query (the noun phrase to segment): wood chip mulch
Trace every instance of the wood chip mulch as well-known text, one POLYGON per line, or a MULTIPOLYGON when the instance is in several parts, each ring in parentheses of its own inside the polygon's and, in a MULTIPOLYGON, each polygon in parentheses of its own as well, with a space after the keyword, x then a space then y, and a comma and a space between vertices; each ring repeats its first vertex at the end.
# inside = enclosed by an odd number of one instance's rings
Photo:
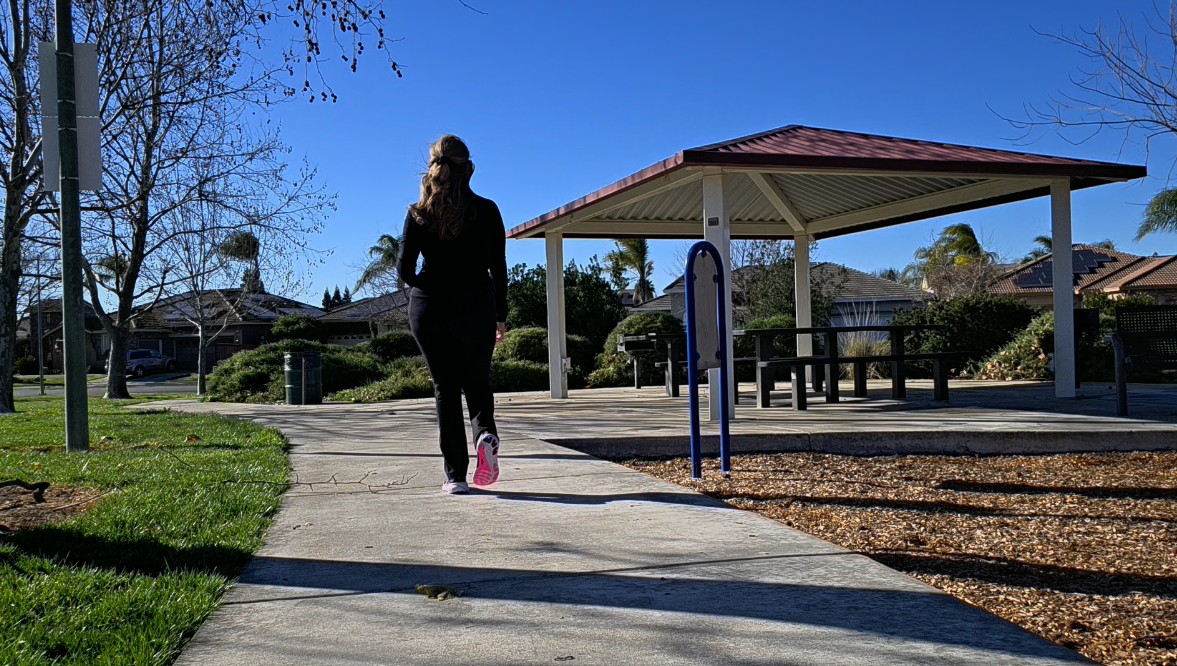
POLYGON ((689 460, 626 461, 634 469, 687 486, 870 557, 1105 665, 1177 666, 1177 452, 981 457, 917 456, 862 457, 810 454, 734 456, 731 480, 720 477, 717 460, 706 461, 703 481, 690 480, 689 460))
POLYGON ((50 485, 44 492, 44 502, 37 503, 33 493, 20 487, 12 486, 0 488, 0 535, 9 534, 45 525, 58 523, 83 512, 90 508, 109 493, 91 488, 50 485))

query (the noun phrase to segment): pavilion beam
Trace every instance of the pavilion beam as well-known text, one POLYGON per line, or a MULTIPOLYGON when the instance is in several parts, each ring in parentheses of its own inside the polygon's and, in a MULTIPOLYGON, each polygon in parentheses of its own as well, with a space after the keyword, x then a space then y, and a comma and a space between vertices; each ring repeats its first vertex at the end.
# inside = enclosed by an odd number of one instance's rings
MULTIPOLYGON (((573 228, 565 228, 563 232, 566 239, 575 238, 599 238, 606 239, 629 238, 646 238, 685 239, 700 238, 703 220, 683 220, 669 221, 626 219, 612 219, 608 220, 579 223, 573 228)), ((739 232, 732 237, 774 238, 792 238, 793 229, 785 227, 781 222, 748 222, 729 218, 730 226, 739 232)))
POLYGON ((1055 316, 1054 355, 1056 398, 1072 398, 1076 396, 1076 383, 1077 371, 1074 326, 1074 279, 1072 241, 1071 186, 1069 179, 1051 182, 1051 219, 1052 237, 1053 299, 1055 316))
POLYGON ((998 179, 931 193, 871 207, 812 220, 807 225, 808 233, 817 234, 866 223, 917 213, 928 210, 966 204, 994 197, 1043 188, 1047 184, 1041 179, 1034 181, 1019 179, 998 179))
POLYGON ((610 198, 599 203, 593 204, 573 213, 557 224, 549 226, 544 230, 559 230, 572 224, 584 224, 614 211, 662 194, 702 179, 702 172, 698 170, 680 170, 662 176, 655 180, 635 187, 629 191, 610 198))
POLYGON ((549 232, 545 234, 546 250, 546 287, 550 396, 555 399, 568 398, 567 374, 564 360, 567 356, 565 328, 565 313, 563 255, 563 236, 558 232, 549 232))
POLYGON ((756 172, 751 172, 747 174, 749 178, 761 191, 763 195, 792 228, 797 232, 805 233, 806 229, 805 225, 806 220, 787 195, 774 180, 771 180, 762 173, 756 172))
MULTIPOLYGON (((703 203, 704 237, 716 247, 723 261, 725 310, 723 314, 726 323, 727 373, 729 381, 728 392, 729 399, 726 410, 729 417, 734 417, 735 378, 732 354, 732 327, 730 223, 725 195, 725 184, 728 178, 718 171, 708 172, 703 175, 703 203)), ((709 420, 718 421, 724 407, 721 402, 720 382, 721 378, 720 370, 717 368, 708 370, 709 396, 709 420)))

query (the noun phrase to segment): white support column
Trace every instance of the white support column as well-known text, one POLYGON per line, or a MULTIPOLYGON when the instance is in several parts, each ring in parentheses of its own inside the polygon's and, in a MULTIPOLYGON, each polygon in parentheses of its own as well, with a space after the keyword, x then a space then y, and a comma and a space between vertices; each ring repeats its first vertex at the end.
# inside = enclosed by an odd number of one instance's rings
POLYGON ((551 398, 568 398, 568 383, 564 360, 567 356, 565 328, 565 311, 562 232, 549 232, 545 234, 546 250, 546 288, 550 392, 551 398))
MULTIPOLYGON (((796 326, 800 328, 812 326, 812 308, 810 270, 810 236, 798 233, 794 235, 795 281, 795 318, 796 326)), ((797 351, 799 356, 811 355, 813 351, 812 335, 808 334, 797 335, 797 351)), ((808 367, 806 375, 811 375, 814 368, 808 367)))
MULTIPOLYGON (((726 177, 721 173, 705 173, 703 179, 703 203, 704 237, 716 247, 723 260, 723 269, 726 279, 724 284, 726 309, 724 314, 726 323, 728 356, 727 361, 729 381, 729 403, 726 408, 729 418, 734 416, 735 377, 732 356, 732 314, 731 291, 730 223, 725 198, 725 185, 726 177)), ((721 413, 720 390, 720 369, 713 369, 708 371, 709 385, 709 420, 718 421, 721 413)))
POLYGON ((1074 341, 1074 297, 1071 204, 1071 187, 1068 179, 1051 182, 1052 261, 1053 269, 1053 295, 1055 318, 1055 397, 1067 398, 1076 397, 1075 381, 1077 376, 1076 351, 1074 341))

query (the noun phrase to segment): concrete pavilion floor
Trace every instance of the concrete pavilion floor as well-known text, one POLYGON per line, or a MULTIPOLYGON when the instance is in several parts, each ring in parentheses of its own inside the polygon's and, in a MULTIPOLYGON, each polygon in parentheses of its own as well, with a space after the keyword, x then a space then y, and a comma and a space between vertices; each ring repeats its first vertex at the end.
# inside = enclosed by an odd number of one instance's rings
MULTIPOLYGON (((858 454, 913 453, 977 454, 1052 453, 1068 451, 1151 450, 1177 448, 1177 385, 1129 385, 1130 418, 1116 418, 1114 385, 1085 384, 1076 399, 1055 399, 1053 383, 951 380, 949 402, 933 402, 931 380, 908 380, 908 401, 891 400, 889 381, 870 381, 867 398, 848 397, 845 385, 840 403, 826 404, 822 395, 810 392, 807 412, 789 409, 788 383, 779 383, 770 408, 755 408, 754 384, 740 384, 740 401, 731 425, 733 452, 772 451, 816 451, 858 454)), ((689 444, 688 398, 685 386, 679 398, 668 398, 660 386, 640 389, 618 388, 572 391, 568 400, 553 400, 545 394, 509 394, 500 396, 502 418, 533 436, 603 457, 685 455, 689 444)), ((700 390, 705 454, 718 451, 718 424, 706 421, 706 387, 700 390)))
MULTIPOLYGON (((686 398, 667 399, 658 388, 578 391, 567 401, 537 393, 498 396, 503 476, 496 486, 461 497, 444 495, 431 400, 306 406, 254 405, 168 401, 163 408, 225 414, 279 429, 289 438, 293 480, 261 549, 217 611, 188 645, 178 664, 733 664, 1087 664, 1081 657, 875 562, 777 523, 552 441, 637 453, 685 452, 686 398), (414 593, 416 584, 450 585, 463 595, 440 603, 414 593)), ((1133 387, 1133 404, 1143 419, 1115 419, 1107 387, 1085 387, 1079 400, 1055 401, 1049 385, 953 385, 950 405, 940 406, 917 381, 906 404, 877 398, 826 406, 815 400, 809 413, 750 407, 751 391, 733 426, 739 450, 786 447, 849 450, 853 443, 882 450, 1033 450, 1173 447, 1177 441, 1172 390, 1133 387)))

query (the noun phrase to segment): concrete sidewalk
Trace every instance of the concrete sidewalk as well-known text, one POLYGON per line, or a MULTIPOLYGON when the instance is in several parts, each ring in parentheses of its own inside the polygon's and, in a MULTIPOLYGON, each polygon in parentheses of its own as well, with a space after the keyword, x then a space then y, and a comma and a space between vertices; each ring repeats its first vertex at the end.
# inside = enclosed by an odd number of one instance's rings
POLYGON ((178 664, 786 664, 1087 664, 1081 657, 870 560, 748 512, 739 511, 691 491, 531 437, 503 418, 503 478, 493 489, 461 497, 440 494, 442 478, 432 406, 426 401, 387 404, 298 407, 168 402, 167 408, 225 413, 277 428, 289 438, 296 485, 288 492, 263 547, 224 602, 191 642, 178 664), (459 598, 439 602, 414 593, 417 584, 440 584, 462 591, 459 598))

